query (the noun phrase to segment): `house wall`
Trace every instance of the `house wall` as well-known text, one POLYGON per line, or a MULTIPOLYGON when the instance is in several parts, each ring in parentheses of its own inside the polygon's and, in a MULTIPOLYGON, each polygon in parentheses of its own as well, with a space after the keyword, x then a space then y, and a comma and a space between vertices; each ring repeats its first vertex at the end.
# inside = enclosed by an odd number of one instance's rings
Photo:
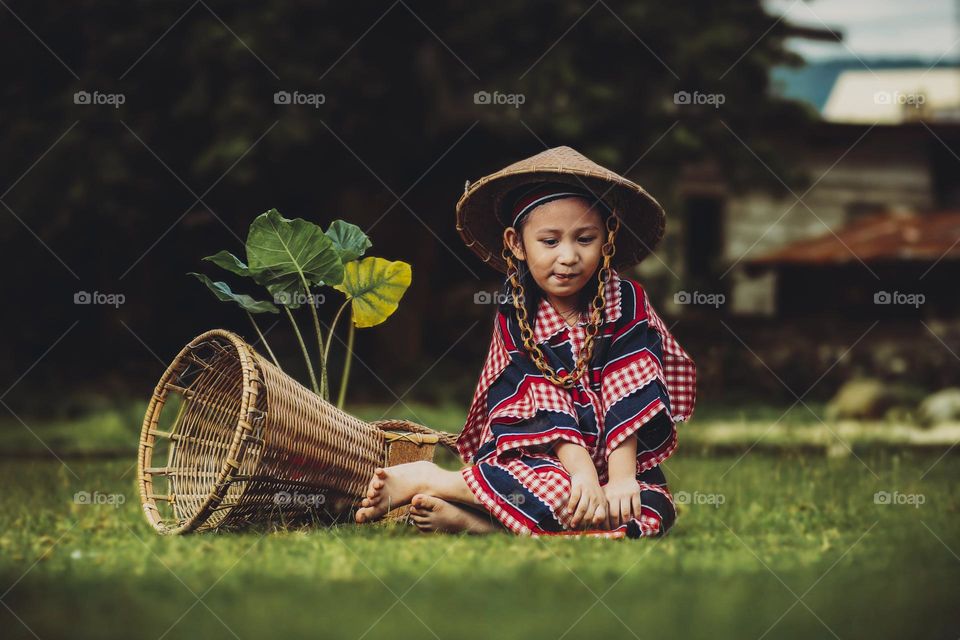
POLYGON ((930 142, 913 133, 879 131, 875 128, 850 150, 847 145, 835 144, 808 151, 802 165, 815 184, 807 192, 795 191, 802 203, 791 195, 779 200, 760 193, 729 197, 726 201, 724 258, 731 264, 746 258, 763 254, 795 241, 819 236, 846 223, 853 216, 877 210, 919 210, 933 207, 935 202, 928 146, 930 142))
POLYGON ((775 296, 777 287, 775 274, 748 275, 742 266, 742 260, 764 254, 796 241, 820 236, 842 226, 857 216, 883 211, 931 209, 937 205, 932 151, 940 142, 924 128, 885 127, 878 126, 871 129, 828 127, 799 151, 802 156, 799 167, 810 177, 807 189, 794 189, 795 196, 777 197, 758 191, 732 195, 719 188, 715 176, 709 181, 689 180, 681 189, 684 197, 713 196, 723 198, 723 228, 722 269, 717 275, 717 289, 727 291, 729 300, 728 311, 739 314, 775 315, 777 307, 775 296))

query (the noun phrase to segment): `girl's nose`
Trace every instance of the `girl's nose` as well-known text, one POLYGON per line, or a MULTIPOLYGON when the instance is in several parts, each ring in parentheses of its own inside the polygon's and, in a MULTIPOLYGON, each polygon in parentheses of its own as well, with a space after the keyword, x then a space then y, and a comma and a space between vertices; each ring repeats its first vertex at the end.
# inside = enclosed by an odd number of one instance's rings
POLYGON ((568 247, 563 249, 560 253, 558 260, 561 264, 567 265, 571 265, 577 263, 577 254, 575 250, 568 247))

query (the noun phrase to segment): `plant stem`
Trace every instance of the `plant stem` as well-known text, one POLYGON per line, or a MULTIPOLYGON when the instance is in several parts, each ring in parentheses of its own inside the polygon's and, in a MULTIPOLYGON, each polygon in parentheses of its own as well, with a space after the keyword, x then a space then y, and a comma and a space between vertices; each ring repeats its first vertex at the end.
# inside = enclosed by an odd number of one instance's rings
POLYGON ((318 354, 321 374, 319 395, 325 400, 329 400, 329 394, 327 382, 327 371, 326 360, 324 354, 324 347, 318 314, 315 306, 313 303, 309 283, 301 273, 301 283, 306 295, 307 304, 310 309, 314 325, 318 346, 318 354))
POLYGON ((353 352, 353 348, 355 329, 355 325, 353 321, 353 314, 351 309, 347 347, 339 395, 337 404, 338 408, 343 409, 346 393, 347 384, 353 352))
POLYGON ((320 393, 313 367, 300 331, 291 312, 287 306, 282 306, 289 319, 293 328, 302 351, 306 364, 314 393, 320 396, 320 393))
POLYGON ((245 311, 258 336, 266 349, 277 368, 282 370, 278 361, 274 353, 268 343, 264 335, 259 328, 252 315, 249 311, 245 311))
POLYGON ((324 361, 326 362, 329 358, 329 352, 334 334, 335 327, 343 311, 346 307, 351 302, 351 298, 347 298, 338 310, 329 328, 329 333, 324 351, 324 361))

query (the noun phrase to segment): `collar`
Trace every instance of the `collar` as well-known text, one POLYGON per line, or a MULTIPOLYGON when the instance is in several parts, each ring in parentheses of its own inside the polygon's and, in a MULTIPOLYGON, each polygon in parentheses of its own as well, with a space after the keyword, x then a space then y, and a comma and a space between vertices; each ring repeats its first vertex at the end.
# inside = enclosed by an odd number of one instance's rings
MULTIPOLYGON (((534 340, 538 344, 548 340, 564 329, 570 327, 545 296, 540 300, 534 333, 534 340)), ((605 286, 605 322, 612 322, 618 320, 621 315, 621 306, 620 281, 618 273, 611 267, 611 275, 605 286)), ((582 313, 577 325, 585 327, 588 323, 588 317, 582 313)))

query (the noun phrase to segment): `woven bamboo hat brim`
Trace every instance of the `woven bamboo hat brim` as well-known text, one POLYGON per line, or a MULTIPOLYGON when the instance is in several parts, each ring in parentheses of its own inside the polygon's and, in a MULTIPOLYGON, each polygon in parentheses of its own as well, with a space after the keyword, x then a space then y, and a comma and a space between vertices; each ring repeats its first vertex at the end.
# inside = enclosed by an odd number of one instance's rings
POLYGON ((616 238, 616 252, 611 264, 619 270, 639 263, 653 250, 663 236, 665 225, 665 214, 661 204, 639 185, 592 161, 570 147, 562 146, 550 149, 510 165, 467 186, 456 207, 457 229, 467 246, 489 265, 502 273, 506 273, 506 265, 501 255, 504 225, 497 217, 505 204, 504 199, 514 190, 524 185, 539 182, 562 182, 586 188, 601 198, 606 205, 620 216, 621 225, 616 238))

